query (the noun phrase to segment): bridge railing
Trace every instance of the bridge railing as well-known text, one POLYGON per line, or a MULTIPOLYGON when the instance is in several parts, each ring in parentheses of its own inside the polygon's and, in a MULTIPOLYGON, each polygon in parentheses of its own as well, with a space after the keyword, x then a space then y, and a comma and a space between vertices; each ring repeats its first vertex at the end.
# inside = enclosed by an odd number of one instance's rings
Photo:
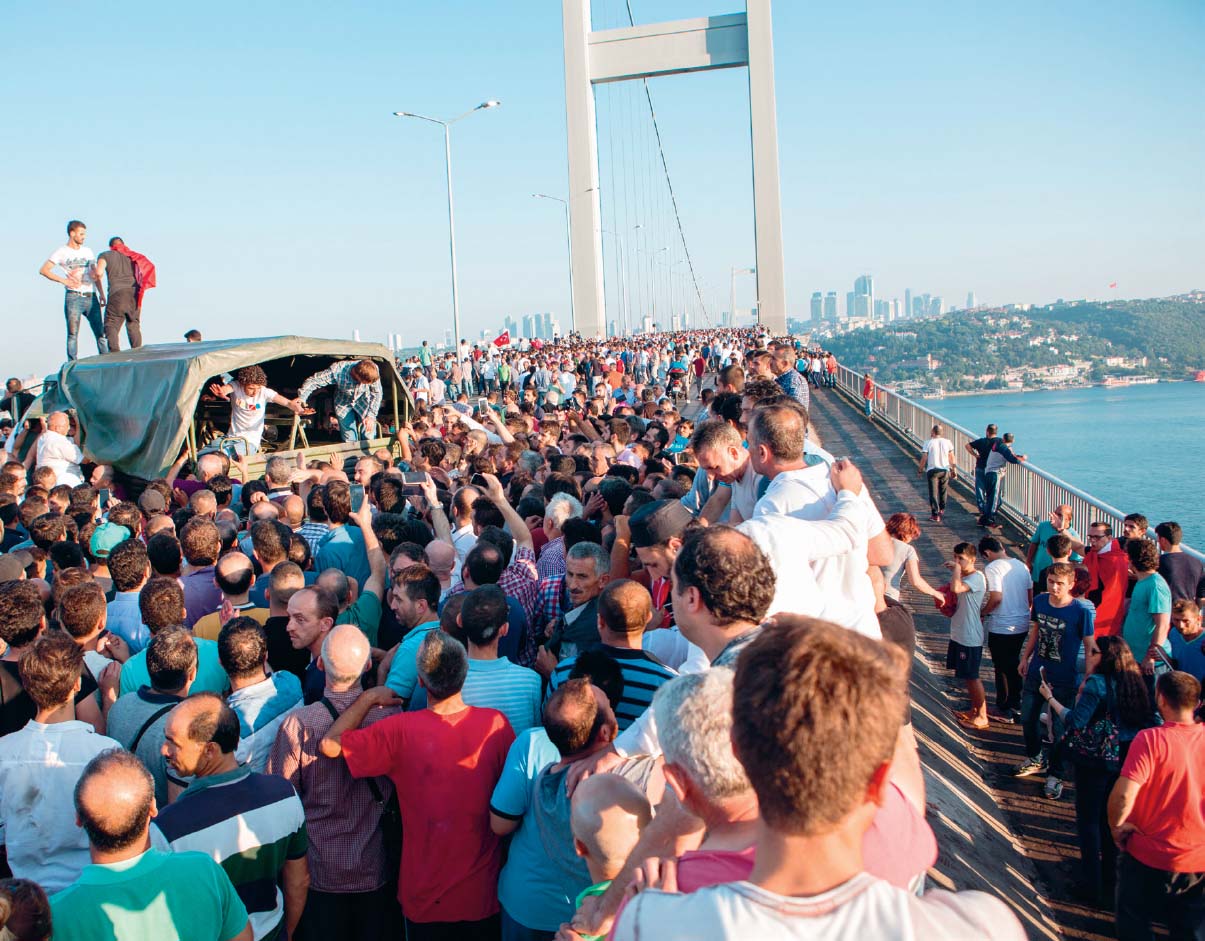
MULTIPOLYGON (((1027 461, 1019 465, 1007 464, 999 476, 1000 514, 1027 534, 1032 533, 1055 505, 1066 504, 1072 507, 1072 524, 1081 536, 1085 536, 1092 521, 1109 522, 1115 535, 1121 535, 1125 513, 1027 461)), ((931 409, 876 383, 873 402, 875 419, 890 427, 898 435, 916 446, 917 456, 933 425, 941 424, 947 437, 953 442, 959 471, 959 482, 974 492, 974 462, 964 445, 982 436, 950 421, 931 409)), ((864 374, 840 365, 837 374, 838 387, 849 397, 861 402, 864 374)), ((1205 562, 1205 554, 1184 545, 1185 552, 1205 562)), ((1154 529, 1148 529, 1148 535, 1154 540, 1154 529)))

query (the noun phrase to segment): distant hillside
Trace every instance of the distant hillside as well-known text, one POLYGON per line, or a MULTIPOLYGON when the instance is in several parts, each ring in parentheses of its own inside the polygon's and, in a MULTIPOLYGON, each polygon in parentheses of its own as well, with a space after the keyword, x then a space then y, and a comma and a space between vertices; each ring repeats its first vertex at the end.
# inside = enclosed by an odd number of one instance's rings
POLYGON ((1180 380, 1205 367, 1205 303, 1170 298, 1102 303, 1072 303, 1021 311, 1013 310, 957 311, 940 318, 898 321, 878 329, 857 330, 825 341, 841 361, 854 368, 873 370, 882 381, 944 387, 948 390, 1070 384, 1101 380, 1111 376, 1143 375, 1180 380))
POLYGON ((1106 303, 1089 303, 1057 306, 1029 311, 1034 320, 1053 321, 1084 327, 1093 335, 1109 341, 1119 347, 1139 352, 1153 359, 1166 356, 1170 365, 1188 369, 1205 369, 1205 304, 1158 299, 1106 303))

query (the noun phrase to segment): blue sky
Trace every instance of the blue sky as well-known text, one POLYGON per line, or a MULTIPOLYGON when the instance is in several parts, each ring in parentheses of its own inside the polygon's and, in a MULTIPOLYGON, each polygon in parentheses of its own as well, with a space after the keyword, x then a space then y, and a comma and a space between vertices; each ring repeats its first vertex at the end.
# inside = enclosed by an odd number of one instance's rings
MULTIPOLYGON (((147 342, 173 339, 194 325, 212 337, 285 333, 442 338, 450 313, 443 156, 439 128, 389 116, 400 108, 448 118, 489 97, 504 105, 458 124, 453 139, 462 319, 468 335, 529 311, 552 310, 569 322, 563 219, 558 205, 529 198, 532 192, 563 194, 566 184, 560 4, 553 2, 350 3, 124 4, 120 13, 49 19, 40 3, 9 3, 0 39, 0 98, 5 114, 0 239, 0 306, 12 340, 0 349, 0 373, 52 370, 62 355, 61 290, 35 274, 73 216, 87 221, 93 248, 115 233, 157 261, 160 282, 143 310, 147 342)), ((970 289, 986 302, 1167 294, 1205 286, 1205 122, 1201 121, 1205 8, 1196 0, 1119 4, 811 3, 778 0, 774 16, 789 311, 805 315, 812 290, 848 291, 856 274, 871 272, 880 297, 927 290, 960 304, 970 289)), ((728 268, 753 263, 746 76, 737 71, 660 79, 651 84, 688 241, 713 311, 727 304, 728 268)), ((740 0, 631 0, 639 22, 732 11, 740 0)), ((609 89, 599 97, 600 145, 621 148, 624 108, 622 94, 609 89)), ((623 15, 619 0, 595 0, 596 23, 615 26, 623 15)), ((635 203, 613 199, 604 174, 604 211, 636 219, 635 203)), ((670 231, 661 212, 648 238, 665 242, 670 231)))

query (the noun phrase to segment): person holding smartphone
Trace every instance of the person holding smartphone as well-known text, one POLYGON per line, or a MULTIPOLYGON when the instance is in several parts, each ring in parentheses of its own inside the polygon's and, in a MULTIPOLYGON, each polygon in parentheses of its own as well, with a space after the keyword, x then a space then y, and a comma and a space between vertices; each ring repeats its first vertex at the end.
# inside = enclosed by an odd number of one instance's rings
POLYGON ((1095 610, 1092 605, 1072 596, 1072 589, 1075 583, 1075 567, 1069 563, 1054 563, 1047 571, 1047 591, 1034 597, 1031 625, 1019 667, 1023 682, 1021 719, 1027 756, 1013 774, 1018 777, 1046 773, 1045 795, 1055 801, 1062 795, 1061 762, 1057 749, 1049 755, 1044 754, 1040 734, 1040 717, 1043 707, 1049 708, 1054 741, 1061 739, 1064 722, 1058 711, 1049 706, 1050 698, 1063 703, 1074 702, 1078 684, 1077 665, 1080 646, 1084 649, 1086 661, 1095 648, 1094 633, 1095 610), (1040 689, 1045 683, 1052 694, 1043 698, 1040 689))

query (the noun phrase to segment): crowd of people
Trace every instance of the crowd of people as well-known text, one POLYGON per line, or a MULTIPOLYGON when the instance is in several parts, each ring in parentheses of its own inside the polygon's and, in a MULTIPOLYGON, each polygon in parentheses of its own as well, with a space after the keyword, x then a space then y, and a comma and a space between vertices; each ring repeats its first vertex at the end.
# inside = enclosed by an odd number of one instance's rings
MULTIPOLYGON (((1165 556, 1137 530, 1125 545, 1070 545, 1101 584, 1094 617, 1056 538, 1040 531, 1029 569, 990 535, 977 548, 955 548, 948 586, 932 587, 918 572, 913 516, 882 517, 857 465, 829 454, 809 420, 810 395, 827 393, 830 356, 747 329, 543 343, 517 350, 422 351, 405 364, 417 410, 392 443, 347 465, 322 457, 269 456, 259 478, 240 456, 211 451, 128 493, 75 448, 74 416, 51 414, 32 460, 0 467, 0 817, 8 879, 0 882, 0 911, 16 939, 318 939, 841 938, 1022 939, 1018 917, 991 894, 934 889, 925 879, 937 856, 907 697, 916 627, 900 595, 901 576, 951 609, 951 664, 971 695, 968 725, 988 722, 978 660, 986 641, 996 668, 997 718, 1020 713, 1033 774, 1078 761, 1060 726, 1098 738, 1101 718, 1117 717, 1105 757, 1076 785, 1081 831, 1098 837, 1103 893, 1109 838, 1127 850, 1116 868, 1118 931, 1140 938, 1156 918, 1199 933, 1205 825, 1200 818, 1199 663, 1200 608, 1177 606, 1180 654, 1169 634, 1158 574, 1180 536, 1165 523, 1165 556), (1138 572, 1126 612, 1125 591, 1122 555, 1138 572), (1041 716, 1049 715, 1055 744, 1044 748, 1041 716), (1106 612, 1123 642, 1106 643, 1106 612)), ((372 385, 352 361, 318 374, 287 407, 304 410, 307 391, 329 384, 372 385)), ((345 429, 354 440, 377 421, 369 393, 352 390, 345 429)), ((246 373, 212 391, 233 401, 269 395, 261 374, 246 373)))

